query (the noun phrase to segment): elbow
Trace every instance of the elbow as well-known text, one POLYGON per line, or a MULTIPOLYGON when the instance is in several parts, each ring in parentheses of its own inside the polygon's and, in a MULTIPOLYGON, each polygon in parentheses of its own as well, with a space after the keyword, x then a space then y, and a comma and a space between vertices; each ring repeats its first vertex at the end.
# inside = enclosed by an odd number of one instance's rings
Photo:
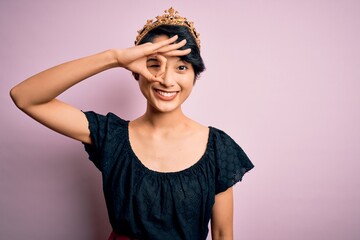
POLYGON ((13 87, 10 91, 10 96, 12 100, 17 107, 22 110, 25 108, 26 108, 26 104, 21 99, 17 86, 13 87))
POLYGON ((233 228, 231 226, 227 226, 223 228, 212 228, 212 239, 215 240, 233 240, 233 228))
POLYGON ((216 234, 216 233, 212 235, 212 239, 215 240, 233 240, 233 235, 231 234, 216 234))
POLYGON ((18 100, 16 92, 16 86, 14 87, 10 90, 10 96, 15 105, 18 106, 18 100))

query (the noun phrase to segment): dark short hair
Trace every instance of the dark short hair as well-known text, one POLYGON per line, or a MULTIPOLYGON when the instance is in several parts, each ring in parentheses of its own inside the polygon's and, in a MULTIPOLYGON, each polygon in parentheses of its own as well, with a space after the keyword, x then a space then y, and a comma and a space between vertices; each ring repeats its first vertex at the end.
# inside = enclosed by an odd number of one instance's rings
POLYGON ((202 58, 200 54, 200 50, 195 40, 188 27, 184 26, 170 25, 162 25, 155 28, 148 32, 138 44, 142 44, 148 42, 152 42, 154 38, 161 35, 165 35, 170 38, 173 36, 178 35, 178 38, 176 42, 180 42, 181 40, 186 39, 186 45, 185 45, 179 49, 182 50, 190 48, 191 52, 187 55, 181 56, 181 60, 185 61, 191 64, 194 70, 195 76, 195 81, 201 73, 205 70, 205 66, 202 58))

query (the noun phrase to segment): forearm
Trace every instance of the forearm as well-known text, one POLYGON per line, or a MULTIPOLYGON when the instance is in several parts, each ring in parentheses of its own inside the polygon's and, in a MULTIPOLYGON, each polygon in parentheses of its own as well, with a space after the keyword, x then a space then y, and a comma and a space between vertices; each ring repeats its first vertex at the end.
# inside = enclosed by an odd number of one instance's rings
POLYGON ((111 68, 118 66, 117 60, 113 51, 111 50, 110 50, 79 59, 64 63, 41 72, 29 78, 15 86, 10 93, 13 100, 19 108, 25 108, 29 106, 45 103, 50 101, 72 86, 91 76, 111 68))
POLYGON ((211 226, 212 236, 213 240, 233 240, 233 192, 231 187, 224 192, 220 193, 215 196, 215 203, 212 210, 211 226))

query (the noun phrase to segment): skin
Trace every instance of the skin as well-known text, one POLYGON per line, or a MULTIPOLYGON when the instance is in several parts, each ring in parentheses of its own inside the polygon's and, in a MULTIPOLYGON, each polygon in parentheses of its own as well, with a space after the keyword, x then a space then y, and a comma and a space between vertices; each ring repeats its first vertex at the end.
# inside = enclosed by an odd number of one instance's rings
MULTIPOLYGON (((209 128, 198 123, 185 116, 181 108, 182 104, 189 96, 193 87, 194 79, 194 71, 191 64, 182 61, 179 57, 190 53, 190 49, 178 50, 186 44, 185 40, 175 43, 177 36, 170 38, 163 36, 158 36, 153 42, 125 49, 113 49, 59 65, 32 76, 11 89, 10 94, 16 106, 38 122, 64 135, 85 143, 91 144, 90 134, 86 117, 80 110, 55 98, 74 85, 86 79, 91 76, 112 68, 121 67, 133 72, 139 74, 139 87, 147 101, 147 109, 143 115, 129 123, 129 134, 131 145, 135 153, 146 167, 155 171, 164 172, 173 172, 185 169, 196 163, 205 152, 209 133, 209 128)), ((233 239, 233 194, 231 188, 224 192, 216 195, 211 219, 212 239, 233 239)))

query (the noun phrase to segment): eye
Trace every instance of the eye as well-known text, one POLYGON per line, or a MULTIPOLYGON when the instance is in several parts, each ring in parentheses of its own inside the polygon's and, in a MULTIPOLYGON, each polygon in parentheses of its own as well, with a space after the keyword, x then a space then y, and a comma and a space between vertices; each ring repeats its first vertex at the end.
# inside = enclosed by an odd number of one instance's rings
POLYGON ((178 65, 178 70, 183 71, 188 69, 188 67, 184 65, 180 65, 179 67, 178 65))
POLYGON ((147 68, 160 68, 160 62, 155 58, 149 58, 147 61, 147 68))

